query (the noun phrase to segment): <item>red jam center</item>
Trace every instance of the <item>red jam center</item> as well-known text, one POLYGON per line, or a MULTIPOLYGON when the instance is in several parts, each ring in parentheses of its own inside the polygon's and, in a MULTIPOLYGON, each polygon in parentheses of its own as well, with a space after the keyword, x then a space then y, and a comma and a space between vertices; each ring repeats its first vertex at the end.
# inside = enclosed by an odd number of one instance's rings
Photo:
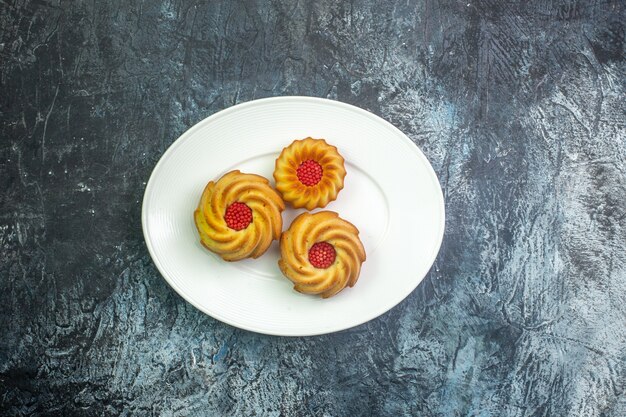
POLYGON ((300 165, 297 169, 297 177, 304 185, 309 186, 313 186, 320 182, 322 176, 323 170, 321 165, 317 162, 313 160, 306 160, 300 164, 300 165))
POLYGON ((336 252, 333 246, 326 242, 318 242, 313 245, 309 251, 308 256, 309 261, 315 268, 324 269, 328 268, 334 263, 336 256, 336 252))
POLYGON ((227 207, 224 218, 228 227, 234 230, 239 231, 247 228, 252 221, 252 211, 246 204, 239 202, 235 202, 227 207))

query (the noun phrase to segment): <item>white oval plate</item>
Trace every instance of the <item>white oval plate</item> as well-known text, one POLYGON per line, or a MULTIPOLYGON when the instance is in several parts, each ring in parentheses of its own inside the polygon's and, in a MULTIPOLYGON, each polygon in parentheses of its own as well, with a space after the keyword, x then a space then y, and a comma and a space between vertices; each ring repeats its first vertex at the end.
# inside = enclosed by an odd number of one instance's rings
MULTIPOLYGON (((219 112, 193 126, 171 145, 155 167, 145 190, 142 211, 143 232, 149 252, 163 277, 183 298, 208 315, 239 328, 266 334, 290 336, 316 335, 338 331, 364 323, 388 311, 412 292, 428 272, 437 254, 443 237, 445 220, 443 196, 435 173, 424 155, 406 135, 386 121, 366 111, 344 103, 311 97, 278 97, 247 102, 219 112), (347 174, 344 187, 337 199, 326 207, 356 225, 368 255, 357 284, 328 299, 296 293, 278 268, 279 249, 276 241, 260 259, 227 263, 201 246, 192 215, 206 183, 233 169, 262 175, 271 180, 275 160, 282 149, 293 141, 310 136, 324 139, 337 147, 345 159, 347 174)), ((289 208, 283 214, 285 230, 300 211, 289 208)))

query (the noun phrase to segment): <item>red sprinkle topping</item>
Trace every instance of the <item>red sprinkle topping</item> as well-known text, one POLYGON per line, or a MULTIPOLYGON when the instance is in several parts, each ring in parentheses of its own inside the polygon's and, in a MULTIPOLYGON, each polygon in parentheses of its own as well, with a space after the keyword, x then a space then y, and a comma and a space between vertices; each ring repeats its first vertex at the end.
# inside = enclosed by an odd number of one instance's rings
POLYGON ((336 256, 336 252, 333 246, 326 242, 318 242, 313 245, 309 251, 308 256, 309 261, 315 268, 324 269, 328 268, 334 263, 336 256))
POLYGON ((317 184, 321 179, 323 170, 321 165, 317 162, 313 160, 306 160, 300 164, 300 165, 297 169, 297 177, 304 185, 309 186, 313 186, 317 184))
POLYGON ((247 228, 252 221, 252 211, 246 204, 239 202, 235 202, 227 207, 226 212, 224 217, 228 227, 237 231, 247 228))

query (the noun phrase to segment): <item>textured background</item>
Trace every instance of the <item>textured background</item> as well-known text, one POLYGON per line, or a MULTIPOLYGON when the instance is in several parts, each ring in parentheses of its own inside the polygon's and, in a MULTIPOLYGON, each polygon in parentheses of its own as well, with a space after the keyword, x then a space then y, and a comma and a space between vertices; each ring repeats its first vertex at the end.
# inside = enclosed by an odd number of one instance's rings
POLYGON ((0 413, 6 415, 134 415, 401 416, 626 416, 626 126, 624 36, 626 14, 624 1, 463 1, 443 0, 279 2, 95 1, 1 0, 0 15, 0 413), (374 321, 342 333, 310 338, 269 337, 238 330, 199 313, 171 290, 152 265, 141 235, 140 208, 145 184, 160 155, 188 127, 223 108, 255 98, 293 94, 335 98, 367 109, 399 126, 426 154, 440 178, 446 201, 447 229, 441 252, 430 274, 402 304, 374 321))

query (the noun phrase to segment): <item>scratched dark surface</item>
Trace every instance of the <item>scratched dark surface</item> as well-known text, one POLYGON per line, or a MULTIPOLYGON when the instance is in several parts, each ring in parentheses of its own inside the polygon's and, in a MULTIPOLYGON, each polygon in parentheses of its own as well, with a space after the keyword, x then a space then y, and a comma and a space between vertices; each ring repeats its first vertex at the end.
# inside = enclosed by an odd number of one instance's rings
POLYGON ((624 1, 458 1, 444 0, 277 2, 90 1, 2 0, 0 12, 0 415, 324 416, 589 416, 622 417, 626 414, 626 66, 624 58, 624 1), (252 99, 280 95, 312 95, 353 103, 391 121, 421 147, 438 173, 446 200, 447 230, 436 264, 417 290, 392 311, 366 324, 341 333, 309 338, 281 338, 254 334, 225 325, 197 311, 172 291, 156 270, 143 243, 140 220, 141 198, 152 168, 169 145, 190 126, 221 109, 252 99))

